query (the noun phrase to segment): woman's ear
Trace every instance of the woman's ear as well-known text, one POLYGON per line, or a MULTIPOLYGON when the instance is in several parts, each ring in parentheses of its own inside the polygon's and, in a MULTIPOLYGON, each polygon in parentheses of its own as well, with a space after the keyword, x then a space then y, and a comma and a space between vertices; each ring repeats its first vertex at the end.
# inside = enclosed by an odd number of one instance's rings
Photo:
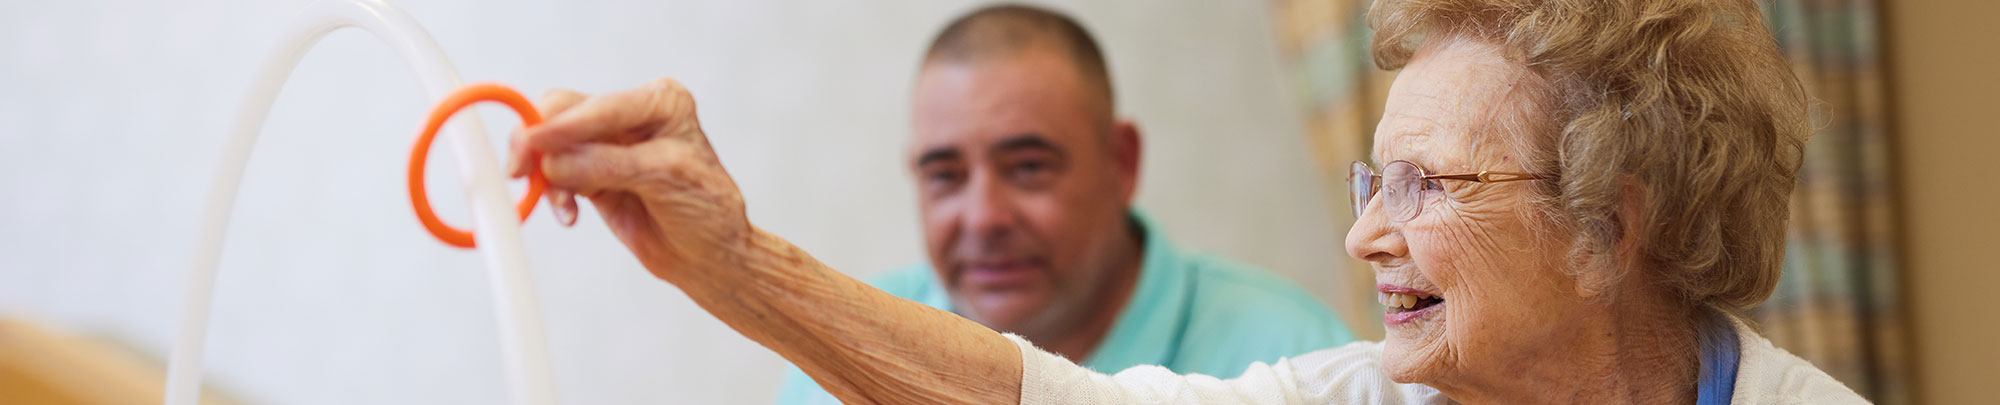
POLYGON ((1579 274, 1577 287, 1580 295, 1586 298, 1592 298, 1614 290, 1638 269, 1644 253, 1642 249, 1646 223, 1648 198, 1644 184, 1634 176, 1627 174, 1621 176, 1617 210, 1613 221, 1616 225, 1614 243, 1601 247, 1604 251, 1595 252, 1577 265, 1583 266, 1583 271, 1579 274))

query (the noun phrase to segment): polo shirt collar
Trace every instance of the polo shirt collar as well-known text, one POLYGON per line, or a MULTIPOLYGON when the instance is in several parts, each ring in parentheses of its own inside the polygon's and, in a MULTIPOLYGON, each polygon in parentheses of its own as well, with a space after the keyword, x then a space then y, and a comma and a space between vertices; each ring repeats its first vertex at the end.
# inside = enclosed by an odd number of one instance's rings
MULTIPOLYGON (((1132 295, 1121 310, 1111 329, 1088 357, 1079 364, 1099 371, 1116 371, 1138 365, 1152 364, 1159 365, 1171 364, 1188 317, 1192 273, 1182 264, 1180 255, 1148 216, 1134 208, 1129 214, 1130 221, 1141 230, 1143 250, 1138 279, 1132 295)), ((930 276, 931 285, 914 298, 921 303, 950 312, 956 312, 940 281, 930 276)))
POLYGON ((1171 365, 1189 314, 1187 306, 1192 283, 1190 270, 1182 264, 1180 255, 1147 215, 1135 209, 1130 214, 1132 222, 1143 231, 1143 251, 1138 279, 1131 297, 1124 305, 1105 338, 1081 364, 1099 371, 1113 372, 1134 366, 1148 364, 1171 365))

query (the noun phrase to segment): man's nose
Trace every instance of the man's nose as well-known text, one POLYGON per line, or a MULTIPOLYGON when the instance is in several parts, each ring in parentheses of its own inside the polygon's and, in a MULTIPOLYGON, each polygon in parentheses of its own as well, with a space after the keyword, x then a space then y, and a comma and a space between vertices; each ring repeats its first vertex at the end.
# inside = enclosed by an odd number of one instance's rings
POLYGON ((970 196, 963 219, 966 229, 978 235, 989 238, 1005 235, 1014 227, 1018 218, 1018 211, 1011 192, 1004 183, 989 175, 976 175, 970 185, 970 196))

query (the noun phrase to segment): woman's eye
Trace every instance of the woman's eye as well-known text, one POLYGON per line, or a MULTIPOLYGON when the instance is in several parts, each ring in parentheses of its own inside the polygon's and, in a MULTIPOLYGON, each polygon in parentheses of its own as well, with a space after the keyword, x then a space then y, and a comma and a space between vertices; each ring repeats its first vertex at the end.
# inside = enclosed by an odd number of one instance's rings
POLYGON ((1443 190, 1442 184, 1436 180, 1427 179, 1422 182, 1421 189, 1426 191, 1433 190, 1443 190))

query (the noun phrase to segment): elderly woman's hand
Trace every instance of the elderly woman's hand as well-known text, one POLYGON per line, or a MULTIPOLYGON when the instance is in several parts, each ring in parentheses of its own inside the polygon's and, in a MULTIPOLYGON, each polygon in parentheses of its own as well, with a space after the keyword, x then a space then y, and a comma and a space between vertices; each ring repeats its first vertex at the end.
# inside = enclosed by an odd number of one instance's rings
POLYGON ((509 164, 512 177, 527 175, 530 151, 543 152, 539 162, 552 190, 547 196, 560 223, 574 225, 577 211, 575 195, 588 196, 613 232, 655 276, 673 281, 671 275, 684 269, 701 269, 725 262, 746 243, 753 230, 745 217, 743 201, 736 185, 719 162, 697 120, 694 101, 687 90, 673 79, 659 79, 639 88, 593 97, 569 90, 553 90, 545 94, 538 107, 547 118, 543 124, 517 131, 510 144, 509 164))

